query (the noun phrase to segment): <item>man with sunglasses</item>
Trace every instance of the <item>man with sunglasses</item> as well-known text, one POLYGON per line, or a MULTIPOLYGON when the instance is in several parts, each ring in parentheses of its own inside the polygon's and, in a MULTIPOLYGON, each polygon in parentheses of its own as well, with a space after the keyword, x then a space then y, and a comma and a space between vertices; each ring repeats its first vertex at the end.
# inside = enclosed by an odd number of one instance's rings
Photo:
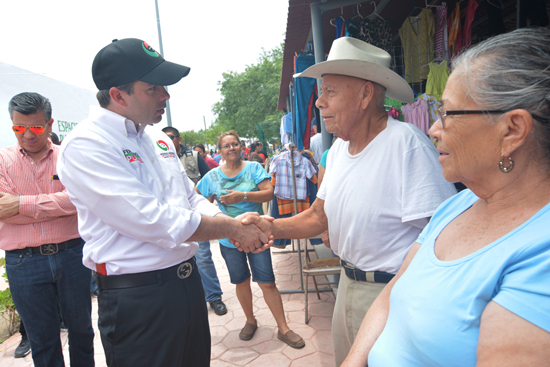
POLYGON ((57 177, 56 166, 59 148, 49 140, 53 122, 51 105, 48 99, 37 93, 24 92, 15 96, 9 101, 8 108, 17 140, 17 144, 0 150, 0 248, 6 251, 6 270, 15 306, 24 324, 29 339, 35 366, 64 366, 64 361, 60 339, 58 302, 69 332, 70 364, 76 366, 94 366, 93 342, 94 334, 91 321, 91 299, 90 295, 91 273, 82 263, 82 251, 84 244, 78 233, 76 209, 69 199, 67 192, 57 177))
POLYGON ((83 253, 83 264, 97 272, 99 316, 98 324, 108 366, 144 366, 153 367, 210 366, 211 344, 208 317, 201 281, 194 257, 199 241, 222 238, 229 238, 244 245, 245 251, 259 251, 270 247, 269 236, 258 228, 245 226, 238 220, 222 214, 218 208, 196 193, 179 160, 173 142, 162 132, 146 126, 161 122, 169 96, 164 86, 175 84, 189 73, 189 67, 169 62, 142 40, 130 38, 114 41, 99 51, 92 64, 92 76, 99 91, 97 95, 100 107, 92 106, 89 118, 80 123, 64 140, 58 160, 59 174, 79 214, 79 232, 86 241, 83 253))

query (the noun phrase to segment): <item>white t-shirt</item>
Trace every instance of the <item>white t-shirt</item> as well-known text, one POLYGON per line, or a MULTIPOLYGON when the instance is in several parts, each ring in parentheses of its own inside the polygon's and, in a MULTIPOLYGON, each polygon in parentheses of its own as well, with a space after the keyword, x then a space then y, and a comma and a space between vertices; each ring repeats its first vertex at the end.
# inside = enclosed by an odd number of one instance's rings
POLYGON ((443 178, 440 165, 437 160, 438 152, 425 134, 412 124, 403 123, 389 117, 387 127, 359 154, 353 155, 349 153, 349 142, 338 139, 332 147, 328 155, 325 177, 317 198, 325 200, 324 209, 328 219, 331 247, 339 257, 364 271, 384 271, 396 274, 408 251, 435 210, 443 201, 456 193, 454 185, 443 178))
POLYGON ((319 133, 315 135, 310 139, 310 150, 314 153, 313 158, 317 164, 319 164, 324 151, 323 150, 322 135, 323 134, 319 133))

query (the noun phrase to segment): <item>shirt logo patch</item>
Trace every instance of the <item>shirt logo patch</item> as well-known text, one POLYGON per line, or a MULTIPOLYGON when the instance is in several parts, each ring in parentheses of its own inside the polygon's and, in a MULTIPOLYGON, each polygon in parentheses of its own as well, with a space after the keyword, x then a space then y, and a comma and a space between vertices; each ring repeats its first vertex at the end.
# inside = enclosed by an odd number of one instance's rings
POLYGON ((143 163, 144 163, 138 153, 132 152, 131 151, 127 149, 123 149, 123 152, 125 156, 129 163, 131 163, 137 161, 143 163))
POLYGON ((175 158, 176 156, 176 154, 174 152, 170 151, 166 152, 163 152, 160 154, 163 158, 167 159, 171 158, 175 158))
POLYGON ((157 145, 161 150, 166 151, 168 150, 168 144, 162 140, 160 140, 156 142, 157 145))

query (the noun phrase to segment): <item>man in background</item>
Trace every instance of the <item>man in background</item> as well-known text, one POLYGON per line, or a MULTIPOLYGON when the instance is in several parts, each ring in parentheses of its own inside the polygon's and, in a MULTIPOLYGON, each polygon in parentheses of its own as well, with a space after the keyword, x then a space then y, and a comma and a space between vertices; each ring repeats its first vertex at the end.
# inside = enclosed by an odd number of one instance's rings
POLYGON ((198 152, 204 159, 211 170, 212 169, 218 167, 219 165, 215 160, 207 155, 204 145, 200 143, 196 143, 194 147, 194 150, 198 152))
POLYGON ((10 101, 8 107, 17 141, 13 146, 0 150, 0 248, 6 251, 6 270, 13 299, 29 339, 35 366, 55 367, 64 365, 60 335, 60 324, 58 303, 69 333, 70 355, 70 366, 94 366, 93 342, 94 334, 91 321, 91 299, 90 295, 91 271, 82 265, 82 251, 84 244, 78 233, 76 209, 69 199, 65 188, 58 179, 56 166, 59 150, 49 139, 53 122, 51 105, 48 99, 39 94, 26 92, 14 96, 10 101))
MULTIPOLYGON (((198 269, 201 276, 201 280, 205 295, 205 299, 216 314, 220 316, 226 314, 227 310, 226 306, 222 300, 222 291, 210 248, 210 241, 198 241, 199 247, 195 255, 198 269)), ((165 127, 162 131, 173 141, 178 155, 187 172, 187 167, 185 163, 186 155, 192 153, 187 147, 181 144, 182 138, 177 129, 172 127, 165 127)), ((210 169, 207 164, 207 161, 200 160, 198 166, 201 179, 210 169)), ((202 158, 202 154, 197 149, 193 155, 198 159, 202 158)), ((188 172, 188 176, 194 173, 188 172)))

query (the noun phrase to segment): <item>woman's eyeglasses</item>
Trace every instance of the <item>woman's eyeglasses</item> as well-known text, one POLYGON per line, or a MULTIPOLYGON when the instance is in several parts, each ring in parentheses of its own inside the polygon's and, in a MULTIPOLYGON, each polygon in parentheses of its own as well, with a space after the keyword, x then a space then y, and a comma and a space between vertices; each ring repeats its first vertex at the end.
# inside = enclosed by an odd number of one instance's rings
POLYGON ((13 125, 12 127, 13 131, 17 134, 23 134, 27 129, 28 128, 32 132, 37 135, 42 135, 45 131, 45 127, 43 126, 31 126, 29 127, 21 125, 13 125))
POLYGON ((505 113, 510 111, 498 110, 450 110, 446 111, 440 103, 437 108, 437 112, 438 118, 441 123, 443 129, 445 129, 445 117, 452 115, 469 115, 484 114, 488 114, 505 113))
POLYGON ((236 149, 237 148, 241 146, 241 144, 237 142, 236 142, 229 145, 230 144, 222 146, 221 148, 226 150, 231 148, 232 147, 236 149))

